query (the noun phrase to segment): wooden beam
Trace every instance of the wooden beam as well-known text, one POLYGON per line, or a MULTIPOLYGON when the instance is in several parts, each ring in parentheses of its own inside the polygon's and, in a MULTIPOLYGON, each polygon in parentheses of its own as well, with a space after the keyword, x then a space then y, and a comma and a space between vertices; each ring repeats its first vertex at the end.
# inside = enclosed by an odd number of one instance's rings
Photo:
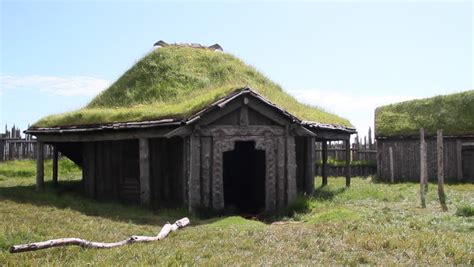
POLYGON ((326 186, 328 183, 328 167, 327 163, 328 157, 328 146, 327 141, 323 141, 322 144, 322 186, 326 186))
POLYGON ((443 212, 448 210, 446 203, 446 196, 444 190, 444 149, 443 138, 443 134, 442 130, 438 130, 437 133, 437 152, 438 174, 438 193, 440 204, 442 208, 443 212))
POLYGON ((312 195, 314 191, 314 179, 315 173, 314 169, 315 165, 315 139, 310 137, 309 138, 305 138, 306 143, 305 156, 305 184, 304 182, 305 193, 309 195, 312 195))
POLYGON ((57 133, 39 134, 35 134, 39 140, 46 143, 55 142, 84 142, 97 141, 137 139, 144 138, 152 138, 163 137, 171 131, 173 131, 176 127, 169 127, 151 128, 128 130, 112 130, 91 132, 71 133, 57 133))
POLYGON ((349 140, 351 135, 350 133, 338 132, 337 130, 329 131, 331 130, 317 129, 311 128, 310 130, 316 134, 318 139, 319 140, 324 141, 332 141, 345 140, 349 140))
POLYGON ((139 157, 140 179, 140 200, 141 204, 145 204, 146 205, 150 204, 150 167, 149 144, 149 140, 145 138, 141 138, 139 141, 139 157))
POLYGON ((248 106, 257 112, 263 115, 276 123, 280 125, 286 125, 290 123, 291 121, 290 119, 284 116, 279 112, 281 111, 277 111, 272 108, 266 103, 262 102, 262 101, 255 98, 249 98, 249 101, 248 106))
POLYGON ((350 187, 351 181, 351 167, 350 165, 351 159, 350 140, 345 140, 345 158, 346 156, 345 163, 345 171, 346 183, 346 187, 350 187))
POLYGON ((39 141, 37 143, 37 156, 36 175, 36 190, 39 191, 43 191, 44 189, 44 143, 39 141))
POLYGON ((58 150, 56 146, 53 146, 53 150, 52 165, 52 181, 54 186, 57 186, 58 184, 58 150))
POLYGON ((318 135, 313 132, 302 126, 297 125, 293 130, 294 135, 297 136, 314 137, 315 137, 318 135))

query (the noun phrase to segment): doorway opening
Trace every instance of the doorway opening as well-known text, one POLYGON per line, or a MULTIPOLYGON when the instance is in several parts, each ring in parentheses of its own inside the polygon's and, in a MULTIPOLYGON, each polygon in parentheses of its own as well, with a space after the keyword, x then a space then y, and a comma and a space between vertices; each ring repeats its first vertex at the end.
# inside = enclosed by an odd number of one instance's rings
POLYGON ((265 151, 255 149, 255 141, 236 141, 234 150, 223 153, 223 169, 224 191, 224 197, 225 207, 240 213, 255 214, 262 212, 265 207, 265 173, 266 169, 265 162, 265 151))

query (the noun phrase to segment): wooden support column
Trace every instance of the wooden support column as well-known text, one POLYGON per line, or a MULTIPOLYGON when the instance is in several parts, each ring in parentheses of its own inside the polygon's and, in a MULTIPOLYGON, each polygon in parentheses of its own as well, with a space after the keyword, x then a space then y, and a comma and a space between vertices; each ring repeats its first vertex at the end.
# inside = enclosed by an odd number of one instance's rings
POLYGON ((290 204, 296 200, 297 191, 296 174, 296 156, 295 141, 295 137, 290 135, 289 136, 287 131, 286 141, 287 159, 287 200, 288 204, 290 204))
POLYGON ((314 190, 314 183, 315 169, 314 171, 315 163, 315 138, 311 137, 307 137, 309 138, 305 138, 306 143, 306 147, 305 152, 306 152, 305 161, 305 181, 304 185, 305 193, 309 195, 313 194, 314 190))
POLYGON ((44 143, 40 141, 37 141, 37 156, 36 175, 36 190, 39 191, 43 191, 44 189, 44 143))
POLYGON ((200 137, 193 134, 190 138, 190 170, 188 183, 189 187, 189 195, 188 200, 189 198, 188 207, 189 211, 193 211, 197 207, 201 205, 201 185, 200 176, 201 162, 200 164, 201 146, 200 137))
POLYGON ((52 178, 53 186, 57 186, 58 184, 58 151, 56 146, 54 146, 53 149, 52 167, 52 178))
POLYGON ((350 187, 351 179, 351 168, 350 164, 351 160, 350 140, 348 139, 346 140, 345 141, 345 154, 346 159, 345 164, 345 171, 346 183, 346 187, 350 187))
POLYGON ((149 140, 145 138, 141 138, 139 141, 139 157, 140 179, 140 200, 141 204, 145 204, 146 205, 150 204, 150 167, 149 144, 149 140))
POLYGON ((328 154, 328 146, 327 141, 323 141, 322 144, 322 186, 326 186, 328 182, 328 170, 327 166, 328 154))
POLYGON ((438 130, 437 133, 437 152, 438 174, 438 193, 440 204, 442 208, 443 212, 448 210, 446 203, 446 197, 444 189, 444 149, 443 138, 443 134, 442 130, 438 130))

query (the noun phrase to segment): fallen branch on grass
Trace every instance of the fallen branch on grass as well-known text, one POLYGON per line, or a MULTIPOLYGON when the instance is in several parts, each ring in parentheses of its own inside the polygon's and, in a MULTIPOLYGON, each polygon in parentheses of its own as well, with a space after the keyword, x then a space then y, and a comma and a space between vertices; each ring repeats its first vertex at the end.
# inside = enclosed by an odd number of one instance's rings
POLYGON ((161 230, 157 236, 132 236, 129 238, 122 241, 110 243, 94 242, 78 238, 66 238, 56 239, 40 242, 27 244, 17 245, 11 246, 9 252, 14 253, 32 251, 54 247, 75 245, 80 246, 84 248, 111 248, 139 242, 146 242, 157 241, 165 238, 169 233, 173 231, 173 232, 190 224, 190 220, 186 217, 175 222, 174 224, 166 223, 161 230))

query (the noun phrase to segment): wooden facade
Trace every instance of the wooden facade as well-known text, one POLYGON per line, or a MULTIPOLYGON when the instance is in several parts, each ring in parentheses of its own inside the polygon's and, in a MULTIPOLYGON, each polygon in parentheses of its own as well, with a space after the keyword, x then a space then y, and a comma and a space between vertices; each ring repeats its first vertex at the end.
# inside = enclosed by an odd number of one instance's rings
POLYGON ((83 168, 83 187, 87 195, 97 199, 112 200, 156 206, 186 206, 191 211, 197 208, 209 208, 217 210, 232 208, 242 212, 258 212, 275 210, 286 206, 294 200, 299 192, 312 193, 314 187, 315 163, 315 142, 325 142, 329 140, 348 140, 355 129, 304 122, 274 105, 252 90, 246 89, 229 95, 185 120, 178 121, 168 120, 92 128, 44 129, 28 130, 42 142, 52 144, 63 154, 71 158, 83 168))
MULTIPOLYGON (((390 182, 393 171, 394 182, 418 182, 420 178, 420 143, 419 138, 385 138, 377 137, 377 164, 378 168, 377 172, 380 180, 390 182), (390 156, 392 156, 393 165, 390 164, 390 156)), ((443 145, 444 143, 444 177, 447 182, 474 182, 474 137, 449 137, 444 137, 443 145)), ((425 137, 427 149, 427 172, 429 181, 436 182, 438 167, 437 161, 436 136, 425 137)))

